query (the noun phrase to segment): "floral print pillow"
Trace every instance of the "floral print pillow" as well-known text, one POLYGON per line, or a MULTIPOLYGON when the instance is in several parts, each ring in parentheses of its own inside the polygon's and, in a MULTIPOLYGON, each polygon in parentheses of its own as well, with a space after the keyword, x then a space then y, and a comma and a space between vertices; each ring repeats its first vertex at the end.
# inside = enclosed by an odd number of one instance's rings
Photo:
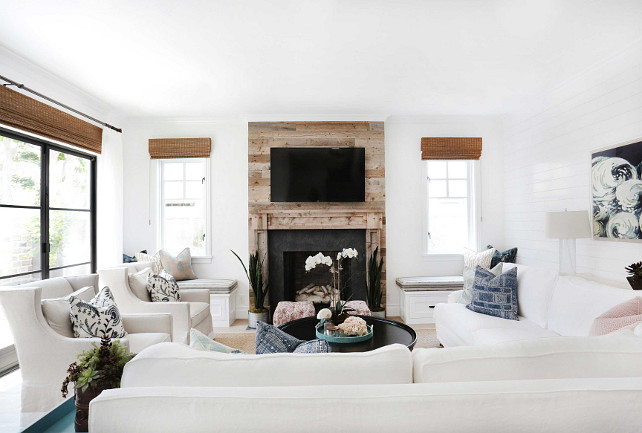
POLYGON ((181 302, 179 287, 175 279, 167 272, 164 270, 158 275, 150 274, 147 279, 147 289, 150 295, 152 302, 181 302))
POLYGON ((70 313, 74 337, 79 338, 88 338, 95 337, 100 338, 106 335, 112 338, 120 338, 125 336, 126 332, 123 326, 121 317, 113 296, 109 288, 105 286, 95 297, 88 302, 74 296, 70 296, 69 300, 70 306, 70 313))

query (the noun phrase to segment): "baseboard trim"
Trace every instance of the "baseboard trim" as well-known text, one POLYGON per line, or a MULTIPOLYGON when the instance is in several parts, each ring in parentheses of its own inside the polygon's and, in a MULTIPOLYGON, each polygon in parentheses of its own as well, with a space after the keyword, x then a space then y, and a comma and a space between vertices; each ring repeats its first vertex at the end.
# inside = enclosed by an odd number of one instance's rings
POLYGON ((387 305, 386 306, 386 316, 390 316, 399 317, 401 314, 400 304, 395 304, 391 305, 389 304, 387 305))
POLYGON ((249 306, 241 306, 235 309, 235 318, 238 319, 248 319, 248 314, 249 306))

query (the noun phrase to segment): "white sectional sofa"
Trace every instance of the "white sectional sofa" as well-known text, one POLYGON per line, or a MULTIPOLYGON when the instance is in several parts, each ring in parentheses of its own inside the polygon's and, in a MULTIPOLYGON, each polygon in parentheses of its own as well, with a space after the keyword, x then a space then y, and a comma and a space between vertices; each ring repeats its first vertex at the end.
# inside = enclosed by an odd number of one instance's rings
POLYGON ((391 432, 526 432, 639 433, 642 420, 639 402, 642 397, 642 340, 635 337, 577 338, 570 350, 562 339, 502 343, 494 346, 464 347, 449 349, 417 349, 411 353, 400 344, 365 353, 238 355, 195 351, 177 343, 164 343, 148 348, 126 366, 121 389, 107 390, 91 402, 89 427, 91 433, 148 432, 280 432, 391 432))
POLYGON ((448 347, 495 344, 502 342, 564 336, 588 336, 594 319, 616 305, 634 297, 642 295, 630 289, 617 288, 578 277, 561 277, 551 270, 521 265, 505 264, 504 271, 516 266, 518 270, 518 285, 519 321, 508 320, 477 313, 467 309, 465 305, 457 302, 461 292, 454 292, 449 297, 449 302, 437 305, 434 312, 437 336, 444 347, 448 347))

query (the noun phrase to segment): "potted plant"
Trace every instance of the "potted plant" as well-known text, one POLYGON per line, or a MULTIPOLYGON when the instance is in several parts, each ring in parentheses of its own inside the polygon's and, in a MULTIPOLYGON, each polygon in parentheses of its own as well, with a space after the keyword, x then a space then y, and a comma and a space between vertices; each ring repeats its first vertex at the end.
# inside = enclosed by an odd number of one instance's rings
POLYGON ((265 308, 264 303, 268 290, 268 284, 264 282, 263 267, 263 261, 261 260, 257 251, 249 256, 249 270, 245 265, 240 257, 233 250, 232 252, 242 265, 253 293, 254 301, 254 307, 249 309, 248 320, 248 327, 253 329, 257 327, 257 321, 268 322, 269 316, 269 310, 265 308))
POLYGON ((75 432, 88 432, 89 403, 105 389, 116 388, 120 387, 120 383, 124 366, 134 356, 118 342, 112 342, 108 336, 104 335, 101 339, 100 346, 93 344, 93 348, 78 355, 78 361, 71 364, 67 371, 68 375, 63 382, 61 390, 63 397, 67 397, 69 384, 74 382, 75 394, 75 404, 76 408, 75 427, 75 432))
POLYGON ((625 268, 625 269, 629 275, 627 279, 629 283, 634 290, 642 290, 642 261, 640 262, 634 263, 625 268))
POLYGON ((366 284, 367 286, 367 299, 369 308, 373 317, 385 318, 385 308, 381 306, 383 291, 381 281, 383 265, 383 258, 378 256, 379 248, 378 246, 374 251, 368 262, 368 276, 366 284))

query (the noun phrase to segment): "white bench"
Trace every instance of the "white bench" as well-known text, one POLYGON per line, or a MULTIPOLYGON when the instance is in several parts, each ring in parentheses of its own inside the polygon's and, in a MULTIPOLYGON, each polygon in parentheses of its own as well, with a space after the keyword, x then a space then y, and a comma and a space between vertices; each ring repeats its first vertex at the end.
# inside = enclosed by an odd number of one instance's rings
POLYGON ((434 309, 437 303, 446 303, 448 300, 448 295, 454 291, 463 289, 463 276, 436 276, 434 277, 401 277, 396 279, 396 284, 401 290, 401 300, 400 304, 401 312, 401 316, 404 322, 408 324, 419 324, 434 323, 434 309))

